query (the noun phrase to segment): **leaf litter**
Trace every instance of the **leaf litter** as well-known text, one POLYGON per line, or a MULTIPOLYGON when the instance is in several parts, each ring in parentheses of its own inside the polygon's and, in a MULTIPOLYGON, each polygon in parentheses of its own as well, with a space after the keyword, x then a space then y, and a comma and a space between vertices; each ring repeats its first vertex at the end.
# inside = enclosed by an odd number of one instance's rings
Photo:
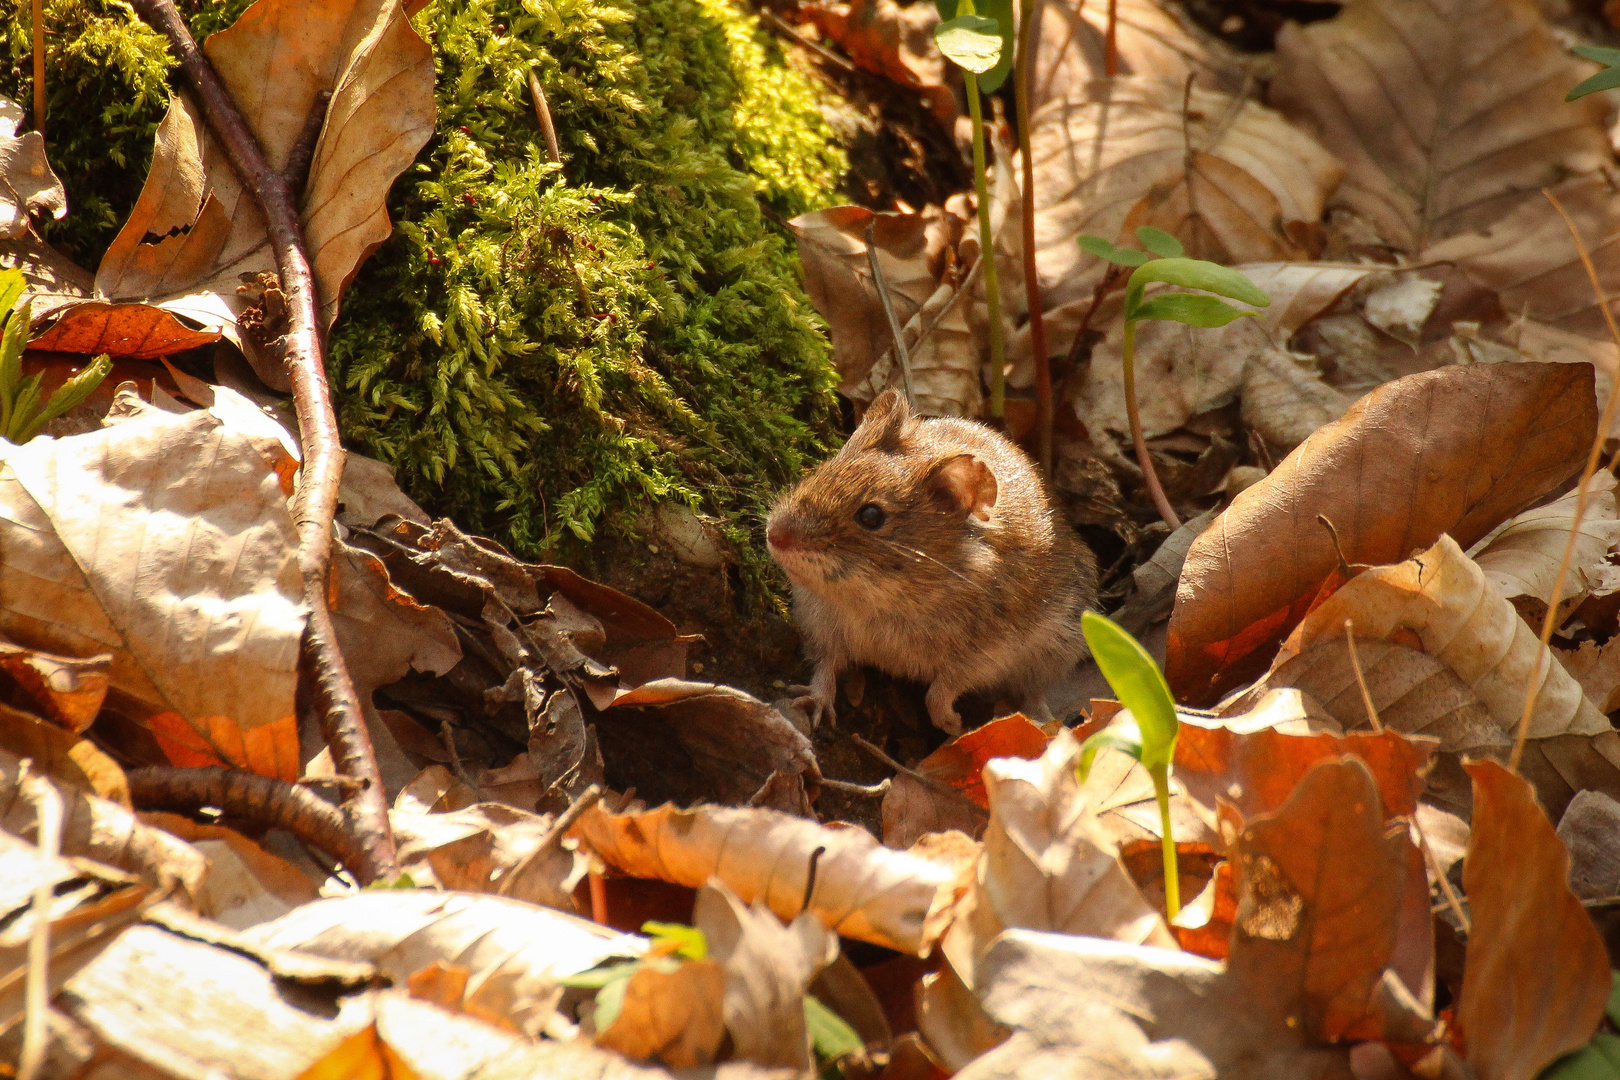
MULTIPOLYGON (((299 697, 298 644, 306 629, 290 500, 301 470, 272 349, 279 292, 264 219, 189 94, 174 97, 140 201, 92 279, 42 242, 38 219, 66 208, 41 140, 5 102, 0 158, 6 248, 38 302, 30 365, 60 370, 44 350, 180 363, 113 382, 94 415, 0 454, 0 690, 0 1046, 24 1049, 31 943, 47 930, 47 996, 76 1035, 71 1060, 179 1076, 227 1058, 241 1075, 884 1076, 940 1075, 1537 1076, 1568 1053, 1603 1056, 1612 963, 1591 914, 1615 893, 1614 800, 1620 797, 1620 578, 1613 475, 1600 470, 1579 515, 1574 484, 1620 364, 1548 185, 1590 245, 1600 286, 1613 282, 1617 214, 1605 99, 1562 100, 1592 69, 1527 0, 1349 0, 1334 17, 1283 26, 1273 55, 1241 54, 1170 4, 1120 0, 1111 52, 1103 6, 1042 3, 1032 94, 1033 191, 998 131, 990 206, 1009 346, 1007 430, 1034 445, 1039 363, 1050 364, 1063 508, 1118 565, 1101 599, 1158 635, 1180 713, 1168 814, 1187 907, 1167 921, 1154 786, 1138 761, 1107 751, 1082 781, 1076 733, 1006 715, 941 746, 905 695, 875 678, 847 716, 880 743, 886 787, 853 783, 842 739, 696 669, 694 628, 567 567, 528 563, 417 508, 380 464, 350 457, 331 593, 337 630, 380 767, 403 875, 365 890, 299 814, 245 801, 134 815, 131 777, 180 791, 206 767, 255 776, 257 797, 297 808, 296 791, 345 798, 347 780, 299 697), (1272 306, 1216 330, 1150 323, 1136 343, 1144 427, 1178 509, 1212 516, 1163 547, 1125 449, 1120 278, 1075 242, 1083 233, 1128 246, 1145 226, 1172 234, 1189 255, 1238 266, 1272 306), (1048 357, 1034 356, 1017 221, 1032 210, 1048 357), (23 790, 40 771, 64 805, 61 856, 37 849, 45 830, 23 790), (199 368, 184 352, 223 337, 250 363, 199 368), (1538 684, 1520 776, 1504 768, 1531 682, 1538 684)), ((203 46, 275 168, 311 155, 299 207, 325 326, 363 258, 389 233, 386 190, 432 133, 432 54, 397 3, 341 5, 317 18, 264 0, 203 46)), ((859 407, 903 378, 885 303, 893 307, 922 412, 980 417, 988 399, 988 299, 970 196, 938 204, 829 207, 793 221, 810 296, 827 321, 842 392, 859 407)), ((961 99, 932 35, 933 4, 804 4, 797 23, 955 126, 961 99)), ((1130 725, 1117 703, 1067 709, 1082 737, 1130 725)))

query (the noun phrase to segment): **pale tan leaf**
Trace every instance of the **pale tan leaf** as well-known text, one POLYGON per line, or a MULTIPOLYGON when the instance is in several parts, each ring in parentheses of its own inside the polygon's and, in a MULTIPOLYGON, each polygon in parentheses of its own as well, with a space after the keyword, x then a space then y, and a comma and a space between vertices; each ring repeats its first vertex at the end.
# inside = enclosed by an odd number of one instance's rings
POLYGON ((426 768, 395 797, 394 810, 409 814, 422 814, 445 813, 463 809, 479 802, 479 791, 470 784, 457 778, 446 766, 436 764, 426 768))
POLYGON ((1571 859, 1570 888, 1581 900, 1603 900, 1620 894, 1620 852, 1613 843, 1613 837, 1620 834, 1620 802, 1600 791, 1586 790, 1576 794, 1560 818, 1556 831, 1559 839, 1566 847, 1571 859))
MULTIPOLYGON (((1553 600, 1552 591, 1575 519, 1579 492, 1573 491, 1556 501, 1522 512, 1493 533, 1472 557, 1502 597, 1511 600, 1524 596, 1539 601, 1542 612, 1553 600)), ((1616 509, 1615 476, 1600 470, 1589 480, 1587 501, 1569 566, 1557 603, 1564 604, 1583 598, 1597 582, 1597 568, 1612 547, 1620 542, 1620 513, 1616 509)))
POLYGON ((44 135, 39 130, 16 135, 23 115, 22 109, 11 99, 0 96, 0 239, 17 240, 26 237, 31 231, 31 216, 48 212, 55 219, 62 219, 67 213, 66 191, 47 161, 44 135))
POLYGON ((1316 431, 1341 417, 1354 401, 1354 397, 1338 390, 1323 380, 1312 358, 1274 347, 1253 351, 1244 366, 1241 388, 1241 417, 1244 425, 1264 439, 1267 445, 1288 453, 1316 431))
POLYGON ((1173 947, 1174 940, 1159 914, 1143 897, 1119 860, 1119 843, 1098 823, 1098 792, 1080 786, 1076 773, 1080 744, 1070 731, 1060 732, 1040 759, 1003 758, 991 761, 983 769, 992 815, 986 834, 971 919, 958 920, 946 937, 945 952, 964 982, 975 987, 974 962, 1002 930, 1012 927, 1111 938, 1129 943, 1173 947))
POLYGON ((1277 38, 1279 66, 1270 99, 1289 116, 1312 127, 1323 145, 1346 164, 1346 179, 1333 201, 1354 211, 1396 247, 1414 255, 1443 238, 1486 224, 1501 229, 1499 218, 1521 199, 1543 200, 1534 192, 1571 174, 1593 172, 1613 160, 1605 133, 1606 104, 1594 96, 1566 104, 1564 95, 1592 69, 1569 55, 1543 22, 1534 0, 1353 0, 1331 21, 1285 26, 1277 38))
POLYGON ((1553 649, 1566 671, 1577 680, 1586 696, 1601 712, 1607 714, 1620 707, 1620 637, 1601 645, 1591 641, 1583 641, 1575 650, 1553 649))
POLYGON ((112 654, 111 685, 156 712, 172 712, 205 736, 215 721, 225 720, 245 732, 292 717, 298 645, 305 626, 296 534, 275 469, 252 439, 232 429, 208 410, 176 415, 146 407, 132 418, 86 434, 9 448, 0 472, 0 541, 6 548, 0 626, 12 640, 70 655, 112 654))
MULTIPOLYGON (((331 95, 298 211, 317 287, 322 326, 336 317, 342 291, 362 261, 392 230, 384 207, 389 186, 431 135, 434 117, 432 51, 411 28, 399 0, 354 0, 313 8, 288 0, 259 0, 227 30, 211 36, 203 46, 274 170, 283 168, 321 92, 331 95)), ((199 118, 189 97, 176 97, 158 130, 154 161, 134 210, 104 257, 95 279, 98 299, 148 302, 244 344, 235 322, 248 301, 236 294, 243 277, 275 269, 262 212, 240 183, 216 139, 199 118)), ((258 365, 273 384, 285 384, 269 364, 258 365)))
POLYGON ((1287 1026, 1280 1017, 1247 1007, 1246 987, 1234 985, 1221 964, 1189 953, 1087 937, 1013 930, 1002 935, 990 949, 982 965, 981 1001, 992 1018, 1013 1029, 1010 1039, 955 1074, 961 1080, 1023 1080, 1030 1077, 1107 1076, 1130 1080, 1229 1076, 1265 1080, 1350 1080, 1348 1049, 1311 1046, 1302 1025, 1287 1026))
POLYGON ((1266 477, 1247 489, 1193 542, 1184 565, 1170 626, 1165 672, 1180 700, 1205 705, 1256 677, 1269 667, 1273 646, 1295 626, 1337 571, 1340 548, 1350 563, 1392 564, 1447 533, 1470 546, 1501 522, 1555 489, 1579 468, 1591 444, 1597 410, 1591 395, 1590 370, 1575 364, 1462 364, 1399 379, 1367 393, 1341 418, 1308 438, 1266 477), (1318 519, 1326 518, 1337 531, 1331 535, 1318 519))
POLYGON ((1134 75, 1092 87, 1093 96, 1052 101, 1033 117, 1031 139, 1035 164, 1037 259, 1045 303, 1052 307, 1088 298, 1108 265, 1077 247, 1078 235, 1091 234, 1135 247, 1134 227, 1155 224, 1181 237, 1191 255, 1230 264, 1305 258, 1308 252, 1289 233, 1290 222, 1317 223, 1342 170, 1335 160, 1308 136, 1265 107, 1195 86, 1186 118, 1182 117, 1183 83, 1134 75))
MULTIPOLYGON (((1253 61, 1235 52, 1197 26, 1180 11, 1154 0, 1118 0, 1115 10, 1119 71, 1126 75, 1149 75, 1185 83, 1188 76, 1195 76, 1198 86, 1241 95, 1252 72, 1253 61)), ((1109 13, 1108 5, 1053 3, 1044 5, 1032 106, 1037 109, 1051 100, 1081 92, 1090 81, 1105 77, 1105 42, 1109 13)))
POLYGON ((1613 730, 1605 717, 1586 699, 1578 682, 1546 654, 1535 633, 1449 535, 1443 535, 1432 547, 1407 561, 1366 570, 1340 588, 1301 622, 1276 654, 1278 667, 1318 642, 1343 637, 1346 618, 1353 620, 1356 637, 1415 645, 1447 666, 1474 691, 1500 731, 1510 736, 1517 730, 1527 687, 1539 662, 1546 664, 1529 729, 1531 739, 1567 734, 1592 735, 1613 730))
POLYGON ((785 925, 758 899, 749 907, 720 882, 713 882, 698 892, 692 924, 704 933, 711 955, 723 966, 725 979, 724 1017, 737 1057, 767 1066, 785 1066, 807 1071, 812 1064, 811 1045, 805 1022, 804 997, 811 980, 839 954, 838 939, 808 910, 785 925))
POLYGON ((495 1017, 523 1033, 537 1035, 547 1026, 563 991, 557 980, 585 971, 612 957, 636 957, 644 951, 644 939, 610 930, 571 915, 502 897, 421 890, 363 892, 304 905, 278 920, 254 927, 247 939, 271 948, 303 950, 327 958, 371 962, 401 985, 413 974, 440 961, 466 968, 471 973, 463 1008, 495 1017))
POLYGON ((582 817, 573 832, 608 864, 632 876, 658 879, 699 889, 715 876, 747 903, 762 901, 780 918, 790 919, 808 909, 839 934, 911 953, 923 944, 924 920, 956 875, 956 865, 882 847, 870 834, 859 828, 831 829, 803 819, 761 809, 702 807, 684 810, 669 805, 641 813, 611 814, 597 806, 582 817), (814 850, 823 849, 815 864, 815 889, 806 909, 805 889, 814 850))
POLYGON ((199 824, 183 816, 165 812, 145 812, 139 815, 141 822, 189 842, 208 862, 208 873, 203 883, 198 912, 236 931, 278 918, 299 906, 319 898, 318 881, 312 881, 302 870, 239 833, 223 826, 199 824))
POLYGON ((557 845, 543 858, 529 862, 517 880, 511 877, 549 831, 553 818, 496 803, 484 802, 445 813, 419 813, 396 808, 390 815, 401 867, 418 886, 469 892, 492 893, 571 912, 573 888, 586 876, 583 858, 557 845))
POLYGON ((526 1047, 519 1053, 499 1063, 499 1068, 486 1070, 479 1078, 510 1080, 544 1077, 548 1080, 678 1080, 747 1080, 803 1080, 804 1073, 791 1069, 766 1067, 745 1061, 729 1061, 714 1065, 681 1070, 678 1074, 658 1066, 634 1062, 620 1054, 599 1047, 589 1039, 574 1038, 562 1040, 546 1039, 526 1047))
POLYGON ((1603 940, 1568 883, 1571 860, 1528 783, 1492 760, 1468 764, 1474 787, 1472 830, 1463 878, 1472 916, 1463 982, 1455 1011, 1467 1039, 1467 1061, 1481 1080, 1531 1080, 1554 1059, 1586 1043, 1596 1031, 1610 994, 1611 976, 1603 940))

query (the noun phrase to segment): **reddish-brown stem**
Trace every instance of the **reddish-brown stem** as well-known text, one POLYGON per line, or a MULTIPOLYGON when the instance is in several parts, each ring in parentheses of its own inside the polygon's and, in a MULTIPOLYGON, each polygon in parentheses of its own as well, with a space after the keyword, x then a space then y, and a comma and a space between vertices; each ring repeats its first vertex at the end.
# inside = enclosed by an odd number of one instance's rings
POLYGON ((1050 475, 1053 462, 1053 431, 1054 409, 1050 362, 1047 350, 1041 291, 1037 273, 1035 235, 1034 169, 1031 149, 1030 114, 1041 19, 1044 13, 1044 0, 1024 0, 1022 8, 1023 30, 1020 41, 1015 98, 1018 115, 1018 138, 1023 175, 1022 222, 1022 258, 1035 378, 1038 461, 1043 471, 1050 475))
POLYGON ((398 866, 388 818, 388 804, 360 703, 337 643, 327 600, 334 519, 344 456, 326 377, 316 311, 316 291, 296 211, 285 176, 270 168, 257 142, 214 69, 198 47, 171 0, 131 0, 138 14, 167 38, 190 88, 196 94, 206 121, 220 142, 241 183, 251 192, 263 210, 288 309, 289 327, 282 346, 292 385, 303 457, 302 474, 293 510, 299 536, 299 561, 309 613, 300 662, 301 676, 309 678, 314 704, 338 771, 365 784, 349 805, 352 828, 364 859, 353 868, 362 882, 398 876, 398 866))
POLYGON ((231 816, 262 825, 282 828, 357 873, 365 861, 365 857, 340 810, 306 788, 242 770, 213 767, 185 768, 170 765, 132 769, 127 774, 132 802, 142 810, 167 810, 189 813, 205 807, 214 807, 231 816))
POLYGON ((1180 527, 1181 523, 1160 483, 1154 468, 1141 421, 1134 380, 1134 359, 1135 321, 1126 320, 1122 345, 1123 367, 1123 386, 1129 426, 1137 459, 1144 475, 1144 482, 1161 517, 1173 532, 1180 527))
POLYGON ((1110 77, 1117 76, 1119 67, 1117 37, 1117 0, 1108 0, 1107 17, 1105 36, 1105 74, 1110 77))

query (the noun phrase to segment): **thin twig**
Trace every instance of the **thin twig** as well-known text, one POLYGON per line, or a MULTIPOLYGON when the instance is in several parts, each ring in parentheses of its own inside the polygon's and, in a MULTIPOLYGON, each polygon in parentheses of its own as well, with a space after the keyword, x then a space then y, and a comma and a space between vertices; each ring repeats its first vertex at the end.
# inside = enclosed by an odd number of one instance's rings
MULTIPOLYGON (((1550 654, 1550 640, 1556 625, 1559 601, 1568 573, 1590 494, 1589 488, 1620 401, 1620 377, 1613 384, 1600 416, 1591 448, 1580 478, 1574 516, 1549 599, 1539 638, 1541 646, 1508 762, 1509 770, 1517 771, 1528 735, 1528 730, 1550 654)), ((1617 327, 1602 285, 1580 233, 1560 202, 1549 189, 1543 189, 1543 193, 1563 219, 1571 235, 1581 261, 1587 273, 1606 323, 1616 344, 1620 346, 1620 331, 1617 327)))
POLYGON ((988 819, 989 812, 958 789, 946 782, 901 764, 881 749, 857 734, 851 733, 850 738, 857 747, 886 766, 934 791, 938 792, 971 809, 975 816, 988 819))
POLYGON ((534 103, 537 119, 547 146, 549 159, 554 164, 561 166, 560 149, 548 101, 533 68, 528 71, 528 83, 534 103))
POLYGON ((568 808, 561 813, 534 849, 525 855, 504 878, 496 893, 505 897, 529 869, 558 847, 568 832, 584 813, 602 799, 603 789, 598 785, 592 784, 568 808))
POLYGON ((1421 826, 1414 815, 1411 819, 1413 830, 1417 832, 1425 861, 1435 876, 1447 904, 1457 919, 1465 935, 1471 933, 1471 923, 1461 904, 1460 900, 1433 851, 1421 826))
POLYGON ((821 786, 828 790, 864 797, 880 798, 887 794, 892 785, 892 780, 886 778, 876 784, 870 785, 865 785, 853 782, 824 777, 821 781, 821 786))
POLYGON ((47 105, 45 83, 45 44, 43 0, 32 0, 32 42, 33 54, 32 59, 34 111, 34 130, 45 138, 47 105))
POLYGON ((895 353, 901 372, 904 391, 908 406, 914 410, 916 403, 912 382, 909 357, 904 341, 903 330, 897 318, 889 291, 879 263, 875 238, 876 215, 868 220, 865 231, 866 253, 870 271, 892 334, 895 353))
POLYGON ((35 1080, 45 1062, 49 1022, 48 975, 51 911, 55 880, 47 867, 59 857, 63 808, 60 794, 52 784, 30 771, 31 762, 25 758, 19 765, 17 786, 21 794, 34 805, 38 823, 36 843, 42 862, 35 884, 31 913, 33 921, 28 949, 28 966, 25 985, 25 1015, 21 1054, 16 1075, 19 1080, 35 1080))
POLYGON ((1105 75, 1112 77, 1119 73, 1119 58, 1117 42, 1117 0, 1108 0, 1107 18, 1105 34, 1105 75))
POLYGON ((305 124, 290 151, 282 173, 290 192, 295 198, 301 195, 306 185, 313 159, 325 121, 332 94, 329 90, 321 90, 316 96, 306 117, 305 124))
POLYGON ((282 343, 293 391, 302 451, 302 474, 293 509, 299 536, 299 564, 309 613, 300 658, 300 676, 310 680, 314 705, 338 772, 363 781, 367 787, 350 803, 352 827, 365 859, 352 869, 363 883, 397 877, 398 865, 388 818, 388 802, 359 700, 337 643, 328 598, 333 526, 344 455, 325 371, 316 307, 316 290, 297 216, 285 177, 270 168, 257 142, 214 69, 198 47, 171 0, 131 0, 139 16, 167 37, 186 79, 238 177, 261 206, 288 306, 289 329, 282 343))
POLYGON ((191 812, 211 806, 229 815, 261 825, 279 827, 325 853, 359 877, 359 870, 367 858, 341 811, 306 787, 238 769, 203 767, 150 766, 130 770, 127 775, 131 800, 138 808, 191 812))
POLYGON ((759 13, 762 22, 779 36, 806 49, 819 58, 849 73, 858 73, 859 69, 850 61, 828 50, 819 44, 804 37, 771 10, 762 8, 759 13))
POLYGON ((1018 115, 1017 134, 1022 165, 1023 197, 1021 201, 1023 269, 1035 379, 1037 458, 1043 472, 1050 477, 1053 460, 1054 406, 1050 362, 1047 352, 1043 305, 1036 258, 1034 169, 1031 145, 1031 102, 1045 0, 1024 0, 1022 7, 1023 31, 1018 48, 1018 66, 1015 99, 1018 115))
POLYGON ((453 725, 446 719, 441 722, 441 739, 450 758, 452 773, 460 780, 476 790, 477 786, 468 773, 462 760, 455 742, 453 725))
POLYGON ((1346 617, 1344 625, 1350 662, 1366 708, 1373 732, 1381 734, 1384 729, 1376 710, 1358 657, 1353 630, 1353 620, 1346 617))

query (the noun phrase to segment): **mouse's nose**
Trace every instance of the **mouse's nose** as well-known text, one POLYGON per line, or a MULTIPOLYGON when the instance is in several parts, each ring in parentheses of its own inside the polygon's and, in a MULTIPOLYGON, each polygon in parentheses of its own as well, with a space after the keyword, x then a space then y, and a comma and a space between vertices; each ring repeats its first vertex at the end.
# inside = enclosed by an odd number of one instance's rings
POLYGON ((774 517, 768 522, 767 533, 767 543, 769 547, 778 550, 788 550, 794 546, 796 539, 796 535, 789 521, 784 518, 774 517))

